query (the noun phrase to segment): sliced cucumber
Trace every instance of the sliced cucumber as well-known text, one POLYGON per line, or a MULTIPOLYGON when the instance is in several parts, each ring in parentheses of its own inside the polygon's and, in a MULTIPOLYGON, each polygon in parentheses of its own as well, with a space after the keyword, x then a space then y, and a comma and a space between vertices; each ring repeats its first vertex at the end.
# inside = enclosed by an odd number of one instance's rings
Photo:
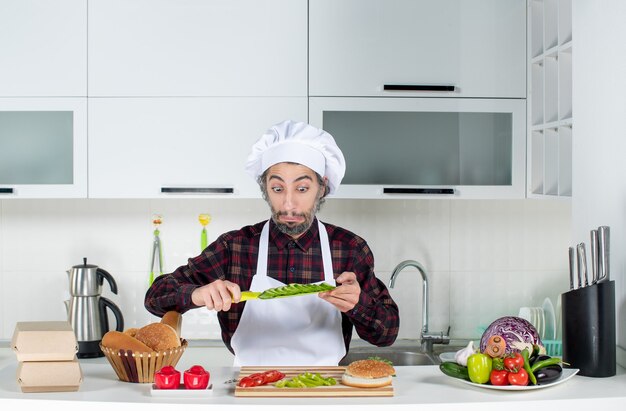
POLYGON ((269 289, 264 291, 259 295, 258 299, 268 299, 284 297, 288 297, 305 294, 317 293, 334 289, 335 287, 326 283, 316 284, 299 284, 293 283, 283 286, 269 289))

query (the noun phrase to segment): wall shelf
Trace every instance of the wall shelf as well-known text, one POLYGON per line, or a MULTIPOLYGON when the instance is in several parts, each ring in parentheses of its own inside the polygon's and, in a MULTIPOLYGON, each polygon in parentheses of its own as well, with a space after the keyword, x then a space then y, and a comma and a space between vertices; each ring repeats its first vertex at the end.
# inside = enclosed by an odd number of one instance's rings
POLYGON ((528 160, 527 196, 532 198, 551 197, 563 197, 567 198, 572 196, 572 140, 573 120, 572 97, 572 7, 571 0, 528 0, 528 121, 528 160))

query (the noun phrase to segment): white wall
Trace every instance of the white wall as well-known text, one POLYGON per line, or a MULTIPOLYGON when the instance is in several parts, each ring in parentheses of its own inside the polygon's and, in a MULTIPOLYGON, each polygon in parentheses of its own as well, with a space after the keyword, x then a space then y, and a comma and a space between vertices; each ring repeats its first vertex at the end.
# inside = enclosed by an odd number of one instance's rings
MULTIPOLYGON (((567 250, 571 236, 570 224, 571 210, 569 202, 545 200, 505 200, 499 201, 451 200, 347 200, 329 199, 320 213, 321 220, 340 225, 364 237, 374 252, 378 276, 387 284, 394 267, 402 260, 415 259, 424 264, 430 274, 431 292, 431 331, 445 330, 450 325, 453 338, 479 338, 483 328, 500 315, 517 315, 520 306, 541 306, 546 296, 553 300, 568 287, 567 250)), ((171 271, 199 252, 201 227, 197 219, 198 213, 209 212, 214 220, 208 225, 210 242, 220 233, 268 218, 267 205, 261 200, 200 200, 191 198, 180 200, 1 200, 0 206, 0 339, 10 339, 17 321, 66 319, 63 301, 69 297, 66 270, 82 262, 83 257, 110 272, 118 282, 119 294, 114 295, 107 291, 104 295, 118 304, 124 313, 127 328, 155 320, 143 307, 143 298, 147 287, 152 239, 151 217, 154 212, 162 214, 161 238, 163 243, 165 268, 171 271)), ((421 282, 416 269, 408 268, 400 274, 392 293, 402 312, 400 338, 416 338, 421 326, 421 282)), ((183 334, 188 339, 204 338, 220 339, 219 329, 214 315, 202 310, 193 310, 184 315, 183 334)))
POLYGON ((573 137, 573 189, 572 212, 573 218, 572 243, 583 241, 589 242, 589 230, 600 225, 611 226, 611 275, 616 283, 617 334, 618 346, 618 363, 626 367, 626 290, 625 285, 626 245, 626 122, 626 26, 626 3, 622 0, 574 0, 572 9, 574 46, 572 59, 573 63, 573 115, 575 120, 573 137))

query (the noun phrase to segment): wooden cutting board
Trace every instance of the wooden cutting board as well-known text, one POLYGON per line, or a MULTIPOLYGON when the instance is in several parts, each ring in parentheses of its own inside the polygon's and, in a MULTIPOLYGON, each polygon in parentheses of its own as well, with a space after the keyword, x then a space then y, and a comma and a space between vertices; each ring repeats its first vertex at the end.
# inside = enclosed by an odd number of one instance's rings
POLYGON ((240 369, 239 379, 254 373, 275 369, 287 374, 285 378, 291 378, 299 374, 307 372, 314 373, 319 373, 324 377, 332 377, 337 381, 337 385, 306 388, 277 388, 271 383, 263 386, 243 388, 236 385, 235 392, 235 397, 349 397, 372 396, 394 396, 393 384, 384 387, 376 388, 362 388, 352 387, 341 384, 341 378, 346 368, 341 366, 311 367, 282 366, 276 367, 247 367, 245 366, 240 369))

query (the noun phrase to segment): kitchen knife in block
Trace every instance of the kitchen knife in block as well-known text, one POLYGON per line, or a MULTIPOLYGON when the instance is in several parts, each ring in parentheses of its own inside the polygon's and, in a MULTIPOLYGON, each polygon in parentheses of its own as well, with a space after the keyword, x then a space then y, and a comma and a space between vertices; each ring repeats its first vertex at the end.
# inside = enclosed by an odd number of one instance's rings
POLYGON ((574 290, 574 281, 576 268, 575 263, 576 263, 575 252, 573 247, 569 247, 568 249, 569 259, 569 278, 570 290, 574 290))
POLYGON ((599 255, 598 248, 598 230, 591 230, 591 240, 590 244, 591 260, 591 279, 590 283, 593 284, 597 283, 598 279, 598 253, 599 255))
POLYGON ((578 270, 578 288, 584 287, 588 285, 587 278, 587 272, 586 253, 585 244, 583 243, 577 245, 578 270), (582 283, 584 278, 584 284, 582 283))
POLYGON ((262 292, 244 291, 241 292, 241 297, 240 302, 255 299, 260 299, 264 300, 278 298, 292 297, 318 293, 335 289, 335 287, 326 283, 314 284, 292 284, 268 289, 262 292))
POLYGON ((598 282, 602 282, 609 281, 610 279, 609 267, 610 263, 610 230, 608 226, 600 226, 598 230, 598 282))

